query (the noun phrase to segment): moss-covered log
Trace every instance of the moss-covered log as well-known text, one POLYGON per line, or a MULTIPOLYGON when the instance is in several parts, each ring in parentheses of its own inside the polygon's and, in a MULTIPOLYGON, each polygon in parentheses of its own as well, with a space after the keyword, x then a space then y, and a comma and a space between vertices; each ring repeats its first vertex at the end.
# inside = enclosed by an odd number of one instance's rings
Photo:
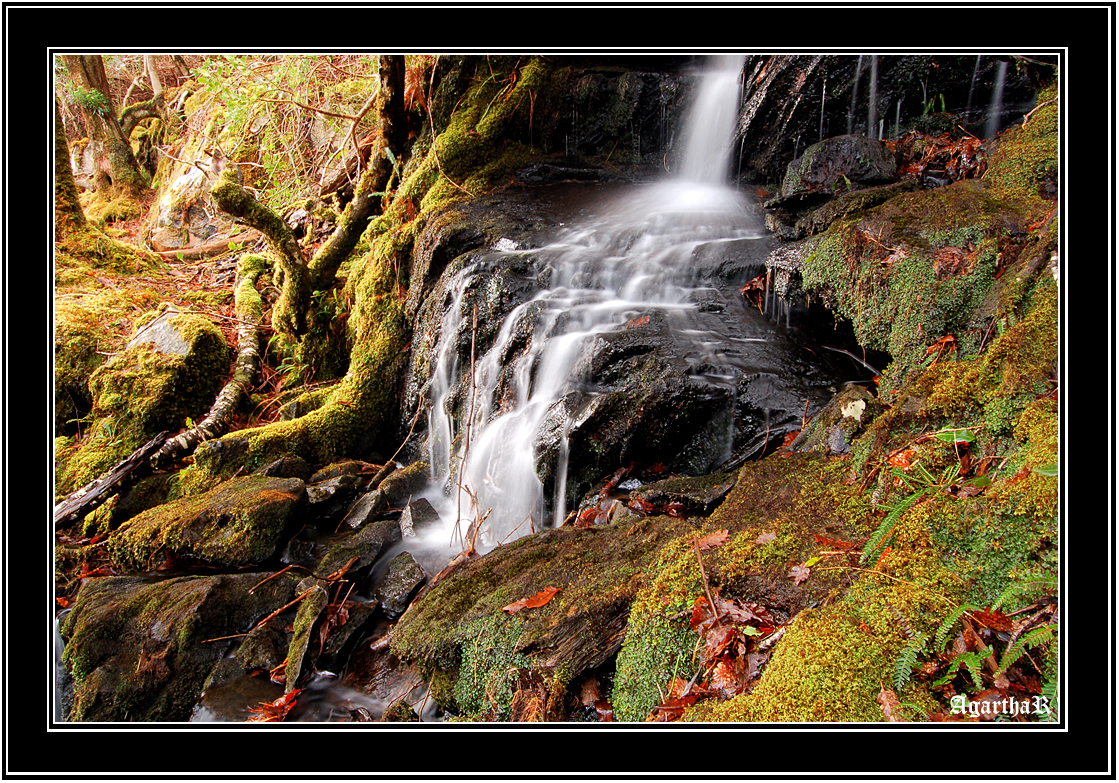
POLYGON ((239 319, 238 330, 238 352, 233 376, 222 389, 206 417, 195 426, 168 440, 152 458, 152 464, 158 468, 191 451, 202 441, 218 437, 226 432, 238 407, 245 398, 260 365, 260 342, 259 333, 263 312, 263 301, 255 286, 257 279, 266 267, 265 259, 256 255, 245 255, 241 260, 238 271, 239 280, 235 293, 235 311, 239 319))

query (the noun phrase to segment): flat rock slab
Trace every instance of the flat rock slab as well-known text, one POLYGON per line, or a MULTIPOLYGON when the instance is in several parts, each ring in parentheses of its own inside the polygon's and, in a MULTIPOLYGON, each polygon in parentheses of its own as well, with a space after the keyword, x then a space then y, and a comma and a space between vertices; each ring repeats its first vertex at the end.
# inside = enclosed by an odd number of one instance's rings
POLYGON ((145 511, 125 522, 109 539, 107 544, 111 559, 120 568, 135 571, 151 570, 162 561, 156 562, 164 553, 193 556, 212 564, 233 567, 260 562, 272 556, 281 542, 285 530, 305 501, 305 485, 301 479, 252 475, 230 479, 209 492, 177 500, 145 511))

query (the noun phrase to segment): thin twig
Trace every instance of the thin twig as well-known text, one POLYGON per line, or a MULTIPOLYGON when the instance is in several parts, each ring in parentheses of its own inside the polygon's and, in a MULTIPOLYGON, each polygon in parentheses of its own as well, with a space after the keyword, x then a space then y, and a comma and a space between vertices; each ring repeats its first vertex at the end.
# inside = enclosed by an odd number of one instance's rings
POLYGON ((714 618, 713 622, 719 623, 721 618, 721 613, 714 603, 712 597, 702 561, 698 540, 697 538, 693 537, 693 544, 696 552, 704 588, 708 602, 714 614, 714 618))
POLYGON ((849 351, 843 349, 835 348, 828 346, 822 346, 823 348, 848 355, 850 357, 861 364, 877 376, 882 374, 872 366, 849 351))

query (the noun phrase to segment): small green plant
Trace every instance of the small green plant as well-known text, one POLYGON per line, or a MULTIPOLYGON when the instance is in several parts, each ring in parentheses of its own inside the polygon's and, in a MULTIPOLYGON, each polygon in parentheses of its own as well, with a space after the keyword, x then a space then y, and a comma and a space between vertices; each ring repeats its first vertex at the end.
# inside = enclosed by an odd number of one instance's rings
POLYGON ((76 84, 71 90, 71 100, 73 104, 87 111, 103 117, 111 115, 111 107, 103 94, 96 89, 89 89, 76 84))

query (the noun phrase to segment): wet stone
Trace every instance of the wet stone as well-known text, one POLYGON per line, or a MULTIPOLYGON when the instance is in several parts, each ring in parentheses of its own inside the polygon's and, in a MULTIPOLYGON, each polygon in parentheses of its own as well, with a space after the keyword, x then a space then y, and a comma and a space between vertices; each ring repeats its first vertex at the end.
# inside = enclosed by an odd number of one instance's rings
POLYGON ((385 614, 391 621, 399 618, 404 612, 421 587, 427 582, 427 576, 410 553, 404 552, 394 558, 390 563, 386 574, 376 591, 376 596, 381 602, 385 614))
POLYGON ((441 526, 442 521, 438 514, 427 499, 421 498, 410 502, 401 515, 399 522, 403 537, 414 537, 428 529, 441 526))

